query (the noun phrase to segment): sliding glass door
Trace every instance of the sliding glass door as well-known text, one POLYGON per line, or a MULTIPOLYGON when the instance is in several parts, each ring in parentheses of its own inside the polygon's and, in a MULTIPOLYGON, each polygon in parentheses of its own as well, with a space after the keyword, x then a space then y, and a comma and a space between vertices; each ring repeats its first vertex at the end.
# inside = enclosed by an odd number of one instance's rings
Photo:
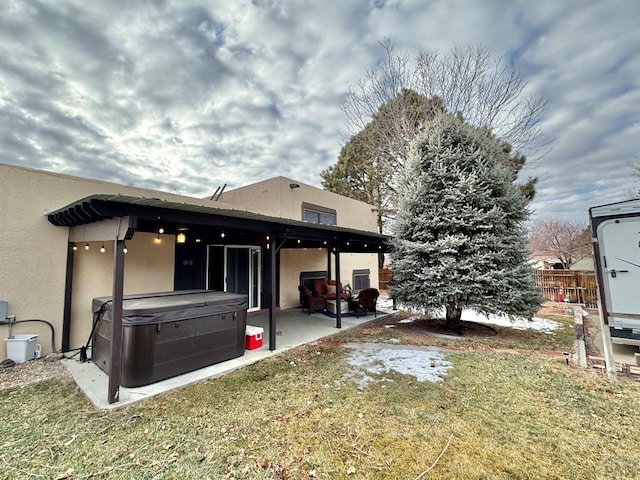
POLYGON ((260 306, 261 274, 261 252, 260 247, 252 246, 220 246, 210 245, 208 259, 208 288, 219 289, 229 292, 244 294, 248 296, 249 310, 258 310, 260 306))

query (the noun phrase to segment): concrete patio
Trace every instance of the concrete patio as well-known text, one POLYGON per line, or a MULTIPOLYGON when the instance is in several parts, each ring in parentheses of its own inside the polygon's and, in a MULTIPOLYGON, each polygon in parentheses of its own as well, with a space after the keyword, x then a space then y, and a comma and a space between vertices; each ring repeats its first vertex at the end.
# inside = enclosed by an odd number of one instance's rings
MULTIPOLYGON (((273 352, 268 349, 269 327, 268 313, 250 314, 247 320, 247 324, 265 328, 263 347, 253 350, 246 350, 244 356, 151 384, 134 388, 120 387, 119 401, 113 404, 107 403, 108 391, 108 376, 91 361, 81 362, 75 358, 62 361, 82 390, 94 406, 105 409, 120 408, 151 397, 207 379, 218 377, 261 360, 301 345, 312 342, 340 331, 336 327, 336 320, 322 313, 313 312, 309 315, 298 308, 278 312, 276 320, 276 341, 277 349, 273 352)), ((342 316, 342 330, 348 329, 368 322, 374 319, 374 314, 358 317, 342 316)), ((378 318, 388 314, 386 309, 377 313, 378 318)))

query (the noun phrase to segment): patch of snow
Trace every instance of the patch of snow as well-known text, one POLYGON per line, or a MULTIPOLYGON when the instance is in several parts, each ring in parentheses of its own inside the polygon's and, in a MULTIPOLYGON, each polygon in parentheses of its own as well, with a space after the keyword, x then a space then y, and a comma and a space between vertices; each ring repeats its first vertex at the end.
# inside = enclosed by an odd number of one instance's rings
POLYGON ((355 381, 361 389, 371 382, 390 381, 385 377, 375 378, 370 375, 380 376, 392 371, 413 376, 419 381, 425 381, 436 382, 441 380, 454 365, 445 359, 444 353, 435 347, 429 347, 413 348, 409 346, 397 347, 372 344, 351 345, 351 351, 345 359, 353 369, 342 379, 355 381))
POLYGON ((406 318, 399 321, 398 323, 404 324, 413 323, 420 318, 416 316, 412 316, 407 318, 406 318))
MULTIPOLYGON (((531 321, 519 319, 511 319, 507 316, 501 315, 483 315, 473 310, 464 309, 461 318, 464 321, 475 322, 507 327, 522 330, 534 330, 549 334, 552 334, 554 330, 560 327, 560 323, 550 320, 537 317, 533 317, 531 321)), ((420 316, 413 316, 399 321, 398 323, 414 323, 420 316)), ((444 318, 444 310, 433 312, 436 317, 444 318)), ((420 310, 413 308, 407 308, 403 306, 402 310, 413 312, 417 312, 420 310)), ((418 312, 425 316, 425 311, 418 312)))
POLYGON ((553 333, 553 331, 560 327, 560 323, 550 320, 537 317, 533 317, 531 321, 519 319, 510 319, 509 317, 500 315, 482 315, 472 310, 463 310, 462 316, 462 320, 501 326, 509 327, 520 330, 534 330, 549 334, 553 333))
POLYGON ((393 309, 393 302, 391 298, 383 297, 382 296, 377 299, 376 304, 376 308, 381 310, 388 311, 392 311, 393 309))

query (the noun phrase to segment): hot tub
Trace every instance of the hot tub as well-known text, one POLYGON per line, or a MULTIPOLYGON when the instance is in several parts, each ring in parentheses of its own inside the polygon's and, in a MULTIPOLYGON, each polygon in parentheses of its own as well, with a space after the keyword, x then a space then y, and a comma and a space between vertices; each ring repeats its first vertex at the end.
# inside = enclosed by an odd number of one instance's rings
MULTIPOLYGON (((246 295, 202 290, 181 291, 125 296, 123 302, 122 327, 123 331, 121 385, 125 387, 134 387, 146 385, 204 367, 242 356, 245 350, 245 334, 248 299, 246 295)), ((113 306, 111 297, 93 298, 93 312, 103 311, 93 339, 92 359, 104 372, 109 373, 113 306)))

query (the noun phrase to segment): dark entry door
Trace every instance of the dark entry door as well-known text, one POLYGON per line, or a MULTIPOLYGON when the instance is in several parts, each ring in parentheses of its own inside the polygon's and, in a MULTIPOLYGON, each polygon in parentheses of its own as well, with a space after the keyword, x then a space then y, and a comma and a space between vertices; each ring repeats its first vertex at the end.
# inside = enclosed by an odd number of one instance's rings
POLYGON ((213 245, 208 246, 208 281, 207 288, 211 290, 221 291, 225 291, 225 267, 224 256, 225 250, 223 246, 213 245))
POLYGON ((206 251, 204 246, 200 245, 180 244, 176 244, 175 252, 174 281, 174 290, 202 289, 206 288, 206 280, 205 276, 206 268, 206 251))

